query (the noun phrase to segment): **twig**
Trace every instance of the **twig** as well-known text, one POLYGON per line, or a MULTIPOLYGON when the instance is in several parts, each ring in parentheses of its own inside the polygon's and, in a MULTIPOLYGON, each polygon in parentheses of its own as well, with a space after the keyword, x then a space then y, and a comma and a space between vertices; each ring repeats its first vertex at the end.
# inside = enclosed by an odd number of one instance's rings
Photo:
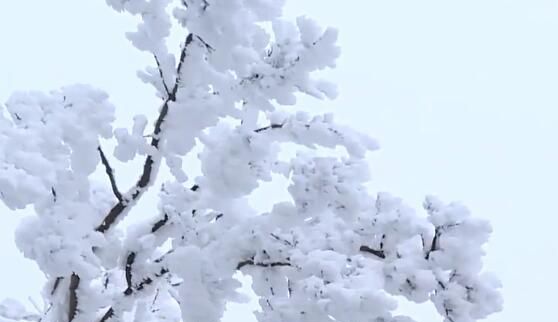
POLYGON ((159 278, 170 272, 168 268, 166 268, 162 267, 159 273, 154 274, 154 278, 149 278, 151 277, 144 278, 142 282, 138 284, 138 285, 135 289, 137 290, 135 291, 140 291, 144 289, 147 286, 153 283, 155 278, 156 279, 159 278))
POLYGON ((133 292, 132 285, 132 266, 135 260, 136 254, 135 252, 129 252, 131 253, 127 256, 125 268, 125 276, 127 284, 127 288, 124 292, 125 295, 129 295, 133 292))
POLYGON ((436 227, 435 230, 434 237, 433 237, 431 246, 427 253, 426 253, 425 258, 427 261, 430 257, 431 253, 437 250, 438 250, 438 240, 441 234, 440 229, 440 227, 436 227))
POLYGON ((109 178, 112 190, 114 194, 119 202, 123 202, 123 198, 117 186, 114 174, 114 170, 112 168, 101 147, 99 145, 98 149, 100 156, 102 162, 105 168, 106 173, 109 178))
POLYGON ((57 194, 55 189, 53 188, 55 187, 51 187, 51 193, 53 197, 53 202, 56 202, 57 200, 57 194))
POLYGON ((281 128, 285 125, 283 124, 271 124, 265 127, 259 128, 253 131, 257 133, 265 131, 271 129, 276 129, 281 128))
POLYGON ((69 294, 68 317, 68 322, 72 322, 75 317, 77 313, 78 301, 77 294, 77 290, 79 286, 80 281, 80 277, 74 273, 73 272, 70 279, 69 294))
POLYGON ((100 322, 105 322, 109 319, 114 315, 114 310, 111 306, 105 313, 101 319, 100 322))
POLYGON ((156 232, 160 229, 168 222, 169 218, 168 214, 165 213, 163 218, 158 221, 153 225, 151 229, 151 233, 155 233, 156 232))
POLYGON ((275 267, 286 266, 290 266, 292 265, 288 262, 272 262, 268 263, 254 262, 254 258, 253 258, 239 262, 236 268, 238 270, 239 270, 245 266, 250 265, 262 267, 275 267))
POLYGON ((370 248, 369 246, 364 245, 362 246, 361 246, 359 250, 363 252, 366 252, 374 255, 380 258, 385 259, 385 252, 382 250, 378 250, 370 248))
POLYGON ((50 296, 54 295, 54 294, 59 286, 61 281, 63 280, 63 277, 57 277, 53 285, 53 287, 50 294, 52 295, 50 296))
POLYGON ((186 38, 185 41, 180 57, 179 62, 177 69, 176 80, 171 94, 170 97, 173 101, 176 99, 175 96, 177 91, 182 77, 181 76, 182 67, 184 63, 186 58, 187 50, 186 50, 188 46, 193 40, 193 34, 189 33, 186 38))
POLYGON ((164 76, 160 62, 157 56, 154 53, 154 58, 157 65, 157 66, 162 83, 166 92, 167 96, 170 95, 170 91, 165 81, 164 76))
MULTIPOLYGON (((111 306, 105 313, 100 320, 100 322, 105 322, 109 319, 114 316, 115 311, 114 310, 114 306, 111 306)), ((140 291, 144 289, 146 285, 153 283, 153 279, 148 277, 143 280, 135 289, 136 291, 140 291)), ((124 292, 124 296, 129 296, 133 293, 133 289, 131 287, 131 282, 128 282, 128 269, 126 269, 126 271, 128 287, 124 292)), ((160 272, 161 273, 154 274, 155 278, 158 278, 164 275, 170 271, 166 268, 162 268, 160 272)), ((130 258, 131 253, 128 258, 127 263, 130 258)), ((133 260, 130 261, 133 262, 133 260)))
POLYGON ((156 292, 151 305, 152 313, 160 292, 160 290, 161 289, 157 288, 156 292))

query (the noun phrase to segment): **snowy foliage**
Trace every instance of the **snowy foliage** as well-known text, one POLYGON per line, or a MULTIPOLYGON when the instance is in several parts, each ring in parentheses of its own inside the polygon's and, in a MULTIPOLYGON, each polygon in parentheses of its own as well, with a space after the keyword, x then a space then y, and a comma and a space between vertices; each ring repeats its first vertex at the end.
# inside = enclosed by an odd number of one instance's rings
POLYGON ((48 93, 18 92, 8 99, 0 115, 0 198, 10 209, 34 208, 35 215, 24 220, 16 232, 16 244, 25 256, 35 261, 48 280, 43 290, 45 307, 32 314, 12 299, 0 303, 0 321, 148 321, 219 322, 228 303, 244 299, 238 272, 251 276, 253 292, 259 297, 260 309, 255 315, 260 322, 304 321, 385 322, 414 321, 409 317, 394 315, 400 297, 419 303, 431 301, 446 322, 471 322, 501 309, 500 282, 482 270, 483 247, 492 231, 487 222, 471 217, 466 207, 454 203, 446 204, 433 197, 425 198, 425 215, 418 214, 387 193, 370 194, 364 185, 369 181, 366 154, 378 147, 373 139, 336 123, 332 116, 290 112, 288 106, 296 103, 298 93, 320 98, 335 98, 335 86, 314 77, 316 71, 333 67, 339 51, 335 29, 323 29, 305 16, 291 22, 282 17, 283 0, 106 0, 112 9, 141 17, 141 24, 126 36, 137 49, 150 53, 155 63, 138 74, 143 81, 153 86, 161 100, 158 117, 151 127, 145 115, 135 116, 131 130, 112 127, 115 109, 102 91, 80 84, 48 93), (261 184, 281 175, 289 182, 290 201, 274 203, 269 197, 270 212, 259 213, 246 201, 261 184), (143 194, 153 186, 160 190, 159 214, 150 221, 122 227, 121 220, 130 215, 143 194), (122 162, 143 158, 137 182, 126 191, 121 191, 111 164, 113 157, 122 162), (197 147, 202 174, 190 178, 182 160, 197 147), (185 37, 176 56, 167 46, 171 27, 182 30, 185 37), (165 181, 157 177, 161 166, 167 166, 173 179, 165 181), (290 158, 280 156, 287 142, 298 151, 290 158), (105 153, 101 145, 109 139, 115 144, 114 154, 105 153), (106 174, 102 185, 92 177, 96 169, 106 174))

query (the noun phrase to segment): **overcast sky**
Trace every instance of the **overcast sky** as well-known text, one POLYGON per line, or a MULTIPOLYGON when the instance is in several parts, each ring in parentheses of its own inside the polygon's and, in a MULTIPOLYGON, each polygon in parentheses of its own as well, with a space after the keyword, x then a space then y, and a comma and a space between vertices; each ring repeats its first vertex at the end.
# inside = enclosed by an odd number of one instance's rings
MULTIPOLYGON (((290 0, 288 15, 306 14, 340 30, 340 43, 343 53, 336 70, 327 76, 339 84, 341 96, 334 102, 301 101, 313 112, 335 111, 341 120, 378 138, 383 148, 370 158, 374 179, 372 191, 388 191, 405 199, 418 208, 424 195, 434 193, 446 200, 463 201, 478 216, 490 219, 495 232, 487 250, 487 268, 497 273, 504 282, 505 311, 489 318, 488 322, 550 321, 554 315, 555 291, 558 287, 558 249, 556 200, 558 188, 558 0, 469 0, 465 1, 433 0, 378 1, 374 0, 290 0)), ((117 108, 122 126, 136 113, 154 114, 157 104, 152 91, 135 78, 135 71, 149 62, 125 40, 123 33, 133 27, 133 19, 113 13, 101 0, 0 0, 0 101, 4 101, 12 91, 19 89, 48 90, 76 82, 88 83, 108 91, 117 108)), ((13 243, 13 233, 19 216, 0 207, 0 298, 7 296, 25 299, 28 294, 36 295, 42 278, 33 264, 21 258, 13 243)), ((436 321, 428 307, 418 309, 417 321, 436 321)), ((236 310, 229 320, 248 321, 246 308, 236 310)))

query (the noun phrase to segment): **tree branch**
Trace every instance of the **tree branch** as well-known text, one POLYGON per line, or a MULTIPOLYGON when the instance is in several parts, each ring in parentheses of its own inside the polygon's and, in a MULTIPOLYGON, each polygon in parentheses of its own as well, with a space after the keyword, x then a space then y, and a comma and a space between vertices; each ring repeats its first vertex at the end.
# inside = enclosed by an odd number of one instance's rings
POLYGON ((70 280, 69 292, 68 313, 68 322, 72 322, 75 317, 77 313, 78 301, 77 294, 77 290, 79 286, 80 281, 80 277, 74 273, 72 273, 70 280))
POLYGON ((51 296, 54 295, 54 294, 58 288, 60 284, 60 283, 63 279, 63 277, 58 277, 56 278, 54 283, 50 294, 51 296))
POLYGON ((127 256, 125 268, 125 275, 127 286, 126 290, 124 292, 125 295, 129 295, 133 292, 132 285, 132 266, 135 260, 136 254, 135 252, 130 252, 128 256, 127 256))
POLYGON ((53 197, 53 202, 56 202, 57 200, 57 194, 55 189, 53 188, 55 187, 51 187, 51 193, 53 197))
POLYGON ((142 282, 141 281, 135 289, 136 291, 140 291, 144 289, 147 286, 153 283, 155 279, 159 278, 170 272, 171 271, 167 268, 163 267, 159 272, 154 275, 154 278, 148 277, 144 278, 142 282))
POLYGON ((257 133, 272 129, 275 129, 282 128, 284 124, 271 124, 265 127, 259 128, 253 131, 257 133))
POLYGON ((114 315, 114 311, 112 307, 110 307, 105 313, 101 319, 100 322, 105 322, 109 319, 114 315))
POLYGON ((188 46, 193 40, 193 34, 189 33, 186 38, 185 41, 180 57, 179 62, 177 69, 176 79, 175 82, 171 95, 170 95, 172 100, 175 100, 176 98, 175 96, 179 86, 179 84, 181 80, 181 74, 182 68, 186 58, 187 50, 186 50, 188 46))
POLYGON ((153 225, 151 229, 151 233, 155 233, 156 232, 160 229, 167 223, 169 219, 168 214, 165 213, 163 218, 158 221, 153 225))
MULTIPOLYGON (((124 292, 125 295, 131 295, 133 291, 132 278, 132 266, 135 261, 137 253, 135 252, 130 252, 127 257, 126 261, 125 270, 125 275, 127 286, 126 290, 124 292)), ((167 214, 165 213, 163 218, 154 223, 150 231, 153 233, 157 232, 160 229, 168 222, 169 218, 167 214)))
MULTIPOLYGON (((133 189, 133 192, 129 200, 123 200, 118 202, 109 212, 102 222, 96 229, 96 231, 103 233, 110 229, 119 217, 127 208, 130 201, 135 201, 139 199, 144 191, 151 181, 151 177, 155 167, 155 161, 153 155, 149 155, 144 162, 143 171, 133 189)), ((180 60, 177 69, 177 74, 175 84, 172 91, 164 102, 159 115, 155 123, 152 139, 150 145, 156 150, 158 150, 160 142, 160 134, 162 130, 162 126, 168 113, 170 103, 175 101, 180 82, 182 69, 185 61, 188 45, 193 41, 193 35, 190 33, 187 37, 180 56, 180 60)))
POLYGON ((110 165, 109 161, 108 160, 101 147, 99 145, 98 149, 101 160, 103 165, 104 165, 106 173, 109 178, 112 190, 118 201, 121 202, 123 201, 123 198, 117 186, 114 174, 114 171, 110 165))
MULTIPOLYGON (((240 270, 246 266, 253 266, 269 268, 272 267, 279 267, 294 266, 289 262, 290 258, 286 258, 286 261, 266 262, 268 263, 259 262, 255 262, 253 257, 239 262, 236 267, 236 270, 240 270)), ((367 246, 362 245, 359 250, 363 252, 369 253, 383 259, 387 258, 383 250, 379 250, 373 249, 367 246)), ((149 278, 149 277, 144 279, 142 283, 141 282, 135 290, 140 290, 144 288, 144 286, 152 283, 153 279, 149 278)), ((160 277, 165 274, 170 272, 169 269, 163 267, 159 273, 154 276, 156 277, 160 277)), ((159 263, 163 261, 164 257, 162 257, 154 261, 155 263, 159 263)), ((177 286, 182 283, 179 283, 171 286, 177 286)), ((163 256, 173 252, 171 251, 163 256)))
POLYGON ((430 249, 428 250, 425 256, 425 258, 427 261, 430 257, 431 253, 437 250, 438 250, 438 241, 441 234, 440 229, 440 227, 436 227, 435 230, 434 237, 433 237, 430 249))
POLYGON ((292 265, 288 262, 272 262, 268 263, 254 262, 254 258, 253 258, 239 262, 236 268, 238 270, 239 270, 245 266, 249 265, 263 267, 273 267, 286 266, 290 266, 292 265))
POLYGON ((161 80, 167 95, 168 96, 170 95, 170 91, 165 81, 164 76, 160 62, 157 56, 154 53, 154 58, 157 65, 157 66, 161 80))
POLYGON ((363 252, 369 253, 378 257, 382 259, 385 259, 385 252, 382 250, 378 250, 370 248, 369 246, 364 245, 362 246, 361 246, 359 250, 363 252))
MULTIPOLYGON (((148 277, 144 278, 142 282, 138 284, 135 288, 132 285, 131 277, 131 273, 132 265, 134 261, 136 256, 133 251, 128 257, 125 271, 126 275, 127 285, 127 289, 123 293, 124 296, 128 296, 132 295, 134 291, 141 291, 147 286, 153 283, 155 279, 163 276, 170 271, 166 268, 161 268, 160 272, 155 274, 154 278, 148 277)), ((111 306, 105 313, 100 320, 100 322, 105 322, 109 319, 114 316, 114 306, 111 306)))

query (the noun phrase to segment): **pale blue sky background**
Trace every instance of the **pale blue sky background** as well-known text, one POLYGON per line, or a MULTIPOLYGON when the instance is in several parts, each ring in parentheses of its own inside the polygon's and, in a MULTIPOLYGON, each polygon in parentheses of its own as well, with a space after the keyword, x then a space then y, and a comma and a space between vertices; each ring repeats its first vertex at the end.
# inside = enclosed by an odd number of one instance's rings
MULTIPOLYGON (((370 186, 375 190, 390 191, 418 207, 424 195, 434 193, 447 200, 462 200, 479 216, 490 219, 495 231, 488 249, 487 267, 499 274, 504 283, 505 312, 488 318, 489 322, 548 321, 555 320, 554 300, 558 284, 558 244, 555 202, 558 190, 558 0, 476 0, 458 1, 442 0, 406 1, 348 0, 290 0, 288 14, 306 14, 327 25, 338 27, 343 54, 335 71, 327 75, 340 85, 341 96, 334 102, 303 101, 313 111, 334 110, 341 120, 373 135, 381 141, 382 149, 370 158, 375 181, 370 186)), ((121 125, 125 125, 134 113, 154 113, 157 103, 150 89, 140 83, 134 75, 148 60, 129 45, 122 34, 131 28, 133 20, 114 13, 100 0, 0 0, 0 102, 16 89, 51 89, 74 82, 90 83, 106 90, 118 108, 121 125)), ((41 278, 32 264, 22 259, 13 245, 13 232, 18 216, 0 207, 2 224, 0 228, 0 297, 9 296, 20 298, 36 293, 41 278)), ((420 310, 418 321, 436 321, 428 308, 420 310)), ((236 310, 230 321, 245 321, 244 310, 236 310)), ((134 180, 131 173, 124 180, 134 180)))

